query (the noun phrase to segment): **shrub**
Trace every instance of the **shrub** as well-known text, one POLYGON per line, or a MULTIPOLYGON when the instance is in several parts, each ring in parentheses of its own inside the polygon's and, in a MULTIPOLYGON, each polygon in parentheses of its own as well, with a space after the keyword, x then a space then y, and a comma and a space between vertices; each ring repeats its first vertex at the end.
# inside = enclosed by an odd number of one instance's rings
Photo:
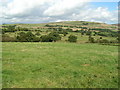
POLYGON ((71 42, 76 42, 77 40, 77 36, 71 35, 68 37, 68 41, 71 42))
POLYGON ((38 32, 34 34, 38 36, 40 35, 42 35, 38 32))
POLYGON ((22 42, 27 42, 26 37, 26 33, 24 32, 20 32, 18 36, 16 37, 17 41, 22 42))
POLYGON ((15 42, 16 40, 16 38, 12 37, 9 36, 4 34, 3 36, 2 34, 2 42, 15 42))
POLYGON ((120 36, 115 39, 120 43, 120 36))
POLYGON ((69 28, 65 29, 69 32, 73 32, 73 30, 69 28))
POLYGON ((83 31, 82 30, 81 35, 84 35, 85 32, 83 31))
POLYGON ((20 35, 17 36, 17 41, 22 42, 33 42, 36 41, 34 42, 39 41, 41 40, 38 38, 33 34, 31 33, 33 32, 26 32, 28 33, 22 32, 18 34, 20 35))
POLYGON ((105 44, 109 44, 109 41, 106 39, 101 39, 103 40, 99 40, 99 43, 105 44))
POLYGON ((102 37, 99 38, 102 39, 102 37))
POLYGON ((110 40, 110 43, 118 43, 118 41, 116 40, 110 40))
POLYGON ((65 37, 68 33, 67 31, 63 31, 62 33, 65 37))
POLYGON ((86 33, 86 35, 91 35, 92 32, 88 30, 86 33))
POLYGON ((54 41, 55 42, 59 40, 61 40, 61 39, 60 35, 56 32, 51 32, 50 34, 41 36, 41 38, 40 36, 41 42, 53 42, 54 41))
POLYGON ((40 37, 40 41, 43 42, 52 42, 54 40, 50 40, 52 39, 47 35, 43 35, 40 37))
POLYGON ((61 39, 60 35, 56 32, 52 32, 47 36, 54 41, 56 41, 61 40, 61 39))
POLYGON ((89 36, 89 42, 91 43, 95 43, 95 41, 93 37, 89 36))
POLYGON ((96 34, 93 34, 93 36, 96 36, 96 34))
POLYGON ((88 23, 83 23, 83 25, 88 25, 88 23))
POLYGON ((34 37, 33 40, 33 42, 40 42, 40 38, 38 37, 34 37))

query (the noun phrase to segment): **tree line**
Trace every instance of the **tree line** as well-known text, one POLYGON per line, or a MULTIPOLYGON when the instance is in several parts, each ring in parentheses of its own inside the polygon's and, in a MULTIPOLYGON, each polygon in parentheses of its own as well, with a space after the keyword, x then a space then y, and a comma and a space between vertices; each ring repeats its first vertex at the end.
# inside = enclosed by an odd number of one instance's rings
MULTIPOLYGON (((90 29, 88 30, 78 30, 74 31, 71 29, 70 28, 64 29, 60 27, 58 28, 52 28, 51 26, 52 31, 49 34, 45 35, 41 35, 40 32, 42 31, 38 31, 34 34, 33 35, 32 31, 27 28, 23 28, 17 27, 16 29, 16 25, 11 25, 13 26, 3 26, 2 31, 2 41, 5 42, 53 42, 60 41, 62 37, 61 36, 60 34, 64 34, 62 35, 65 36, 70 32, 76 32, 81 33, 81 37, 82 35, 86 35, 90 36, 88 38, 88 42, 91 43, 102 43, 106 44, 111 43, 118 43, 119 41, 119 39, 117 35, 116 38, 117 36, 116 40, 112 40, 102 39, 102 36, 106 36, 107 37, 106 33, 111 32, 113 31, 101 32, 91 31, 90 29), (18 31, 24 31, 19 33, 14 37, 11 37, 5 34, 5 33, 10 32, 15 32, 18 31), (92 36, 94 36, 97 35, 101 36, 100 39, 95 40, 92 36)), ((73 35, 69 35, 68 40, 66 41, 73 42, 77 42, 77 36, 73 35)))
MULTIPOLYGON (((62 31, 60 32, 55 31, 51 32, 50 33, 46 35, 42 35, 38 32, 37 31, 34 35, 31 31, 28 32, 22 32, 18 33, 15 37, 10 37, 9 35, 3 34, 2 37, 2 42, 55 42, 61 40, 61 38, 60 34, 63 34, 64 36, 69 33, 64 32, 64 34, 62 31)), ((68 37, 68 41, 71 42, 76 42, 77 41, 77 37, 73 35, 71 35, 68 37)))

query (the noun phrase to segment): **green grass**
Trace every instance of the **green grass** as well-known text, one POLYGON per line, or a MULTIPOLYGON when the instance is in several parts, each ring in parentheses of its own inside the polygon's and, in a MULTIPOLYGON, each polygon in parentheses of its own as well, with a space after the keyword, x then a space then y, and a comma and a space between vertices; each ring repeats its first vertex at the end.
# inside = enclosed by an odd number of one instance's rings
POLYGON ((97 88, 117 88, 118 86, 118 57, 118 53, 117 49, 119 49, 115 46, 111 46, 94 44, 86 44, 66 43, 34 43, 26 42, 28 43, 13 42, 7 43, 9 42, 5 42, 2 44, 3 48, 3 60, 2 58, 3 65, 3 69, 2 73, 3 79, 3 88, 97 88))

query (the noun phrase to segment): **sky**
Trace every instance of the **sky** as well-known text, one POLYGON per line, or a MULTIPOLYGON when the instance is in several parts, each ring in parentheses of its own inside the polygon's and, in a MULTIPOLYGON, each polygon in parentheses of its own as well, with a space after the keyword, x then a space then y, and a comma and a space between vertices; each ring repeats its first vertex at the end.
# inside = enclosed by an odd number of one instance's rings
POLYGON ((83 21, 98 22, 110 24, 114 24, 118 23, 118 1, 120 0, 0 0, 0 22, 3 23, 45 23, 52 22, 69 21, 83 21))

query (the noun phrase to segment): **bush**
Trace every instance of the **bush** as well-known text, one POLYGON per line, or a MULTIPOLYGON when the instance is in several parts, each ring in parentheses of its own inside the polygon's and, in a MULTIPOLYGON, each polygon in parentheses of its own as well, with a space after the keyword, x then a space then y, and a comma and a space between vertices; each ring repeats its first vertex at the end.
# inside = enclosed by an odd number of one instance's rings
POLYGON ((99 40, 99 43, 105 44, 109 44, 110 42, 106 39, 101 39, 103 40, 99 40))
POLYGON ((16 40, 16 38, 12 37, 9 36, 4 34, 3 36, 2 34, 2 42, 15 42, 16 40))
POLYGON ((83 23, 83 25, 88 25, 88 23, 83 23))
POLYGON ((67 28, 66 31, 71 32, 73 32, 73 30, 69 28, 67 28))
POLYGON ((54 40, 51 40, 51 39, 48 35, 44 35, 40 37, 40 41, 43 42, 52 42, 54 40))
POLYGON ((102 37, 99 38, 102 39, 102 37))
POLYGON ((77 36, 71 35, 68 37, 68 41, 71 42, 76 42, 77 40, 77 36))
POLYGON ((116 39, 119 43, 120 41, 120 37, 117 37, 116 39))
POLYGON ((51 32, 50 34, 41 36, 41 38, 40 36, 41 42, 53 42, 54 41, 55 42, 59 40, 61 40, 61 39, 60 35, 56 32, 51 32))
POLYGON ((40 42, 40 38, 38 37, 34 37, 33 40, 33 42, 40 42))
POLYGON ((20 32, 18 36, 16 38, 18 42, 27 42, 26 37, 26 33, 24 32, 20 32))
POLYGON ((89 36, 89 42, 91 43, 95 43, 95 41, 93 37, 89 36))
POLYGON ((33 34, 31 33, 33 32, 26 32, 28 33, 23 32, 19 33, 19 35, 17 37, 17 41, 22 42, 36 42, 41 40, 38 38, 33 34))
POLYGON ((88 30, 86 33, 86 35, 91 35, 92 33, 92 32, 88 30))
POLYGON ((65 37, 68 33, 67 31, 63 31, 62 33, 65 37))
POLYGON ((69 33, 65 30, 55 30, 53 31, 59 34, 63 34, 65 36, 69 33))
POLYGON ((14 32, 18 30, 15 29, 16 25, 10 25, 8 26, 2 26, 3 28, 2 29, 3 33, 10 32, 14 32))
POLYGON ((48 36, 54 41, 56 41, 61 40, 61 39, 60 35, 56 32, 51 32, 48 36))
POLYGON ((81 35, 84 35, 85 32, 83 31, 81 31, 81 35))
POLYGON ((110 40, 110 43, 114 43, 112 44, 117 43, 118 43, 118 40, 110 40))
POLYGON ((100 41, 102 42, 100 43, 108 43, 110 42, 106 39, 104 39, 100 41))
POLYGON ((38 32, 34 34, 38 36, 40 35, 42 35, 38 32))

